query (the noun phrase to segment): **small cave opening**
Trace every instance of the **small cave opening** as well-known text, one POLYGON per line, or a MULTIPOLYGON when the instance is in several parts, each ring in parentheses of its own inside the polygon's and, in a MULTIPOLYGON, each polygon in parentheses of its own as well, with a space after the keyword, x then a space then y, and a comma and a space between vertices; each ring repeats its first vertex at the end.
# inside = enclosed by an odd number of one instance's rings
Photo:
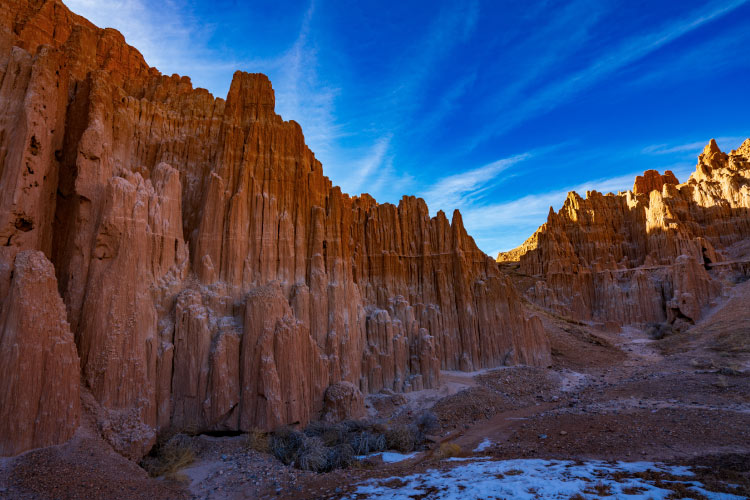
POLYGON ((33 156, 37 156, 39 153, 41 148, 41 144, 34 135, 33 137, 32 135, 30 142, 30 148, 29 146, 30 151, 33 156))
POLYGON ((34 226, 33 225, 33 221, 27 218, 23 217, 18 217, 15 222, 14 225, 16 229, 23 232, 27 232, 32 230, 34 226))
POLYGON ((702 251, 703 263, 704 267, 707 271, 711 269, 712 261, 707 255, 707 251, 708 251, 706 247, 702 247, 702 251))

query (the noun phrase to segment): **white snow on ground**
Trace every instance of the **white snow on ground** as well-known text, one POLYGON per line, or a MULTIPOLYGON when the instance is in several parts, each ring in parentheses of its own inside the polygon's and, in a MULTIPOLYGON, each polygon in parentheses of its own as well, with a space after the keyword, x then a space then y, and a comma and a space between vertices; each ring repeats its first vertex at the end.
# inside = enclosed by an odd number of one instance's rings
POLYGON ((599 461, 577 462, 530 459, 499 461, 480 460, 445 471, 433 470, 404 477, 394 477, 369 480, 359 485, 350 498, 361 498, 391 500, 413 500, 414 496, 427 495, 430 499, 441 500, 500 499, 505 498, 521 500, 528 499, 567 499, 579 493, 585 499, 603 498, 644 499, 665 500, 673 491, 658 488, 648 481, 635 477, 626 477, 616 481, 611 474, 616 472, 635 473, 651 469, 679 476, 687 476, 682 483, 713 500, 742 500, 739 496, 705 491, 700 482, 688 480, 693 474, 687 467, 673 466, 648 462, 618 462, 610 463, 599 461), (594 486, 610 489, 606 494, 598 494, 594 486))
POLYGON ((487 438, 485 438, 482 442, 478 444, 476 448, 472 451, 476 452, 480 452, 484 451, 489 448, 492 444, 492 442, 487 438))
POLYGON ((381 456, 384 463, 394 463, 409 459, 417 455, 419 452, 413 452, 408 454, 404 454, 393 452, 380 452, 367 455, 357 456, 356 458, 360 460, 367 458, 381 456))

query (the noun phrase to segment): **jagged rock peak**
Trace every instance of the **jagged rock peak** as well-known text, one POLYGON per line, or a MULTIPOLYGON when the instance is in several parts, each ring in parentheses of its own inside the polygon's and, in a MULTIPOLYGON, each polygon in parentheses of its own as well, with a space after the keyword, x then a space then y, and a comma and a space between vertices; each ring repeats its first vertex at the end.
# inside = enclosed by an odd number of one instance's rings
POLYGON ((750 237, 750 139, 729 155, 720 151, 713 139, 699 156, 695 171, 683 185, 669 171, 662 175, 652 169, 637 177, 633 191, 607 196, 591 193, 585 200, 571 192, 559 212, 550 214, 547 221, 519 248, 498 254, 498 263, 518 262, 520 271, 539 278, 535 284, 523 291, 527 298, 551 310, 583 320, 592 320, 622 324, 665 321, 690 323, 700 319, 703 311, 722 290, 723 276, 750 272, 750 267, 732 246, 750 237))
POLYGON ((649 193, 654 190, 661 191, 664 185, 667 184, 678 185, 679 181, 671 170, 666 170, 662 176, 657 170, 646 170, 642 176, 636 176, 633 188, 633 193, 638 194, 649 193))

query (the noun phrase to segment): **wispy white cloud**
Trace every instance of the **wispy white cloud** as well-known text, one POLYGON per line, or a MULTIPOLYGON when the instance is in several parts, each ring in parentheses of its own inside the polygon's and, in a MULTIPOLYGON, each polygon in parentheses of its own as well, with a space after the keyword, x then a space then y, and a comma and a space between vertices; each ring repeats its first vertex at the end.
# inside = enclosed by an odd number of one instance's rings
POLYGON ((582 70, 571 73, 562 79, 558 79, 530 94, 528 98, 501 113, 502 119, 487 133, 477 135, 472 142, 472 147, 533 117, 561 105, 605 78, 638 61, 687 34, 735 10, 748 2, 748 0, 735 0, 731 1, 714 1, 682 18, 648 34, 631 37, 598 58, 582 70))
MULTIPOLYGON (((244 63, 244 67, 251 67, 253 71, 258 71, 268 74, 272 80, 276 96, 276 112, 287 120, 295 120, 302 126, 306 142, 324 164, 332 163, 335 141, 345 133, 336 118, 336 99, 341 89, 321 81, 318 70, 318 52, 312 32, 312 27, 315 11, 315 2, 311 2, 305 13, 298 36, 290 48, 274 59, 260 60, 244 63)), ((339 177, 339 172, 328 172, 335 177, 339 177)))
MULTIPOLYGON (((702 151, 708 143, 710 139, 678 144, 655 144, 644 147, 641 153, 655 155, 670 155, 682 153, 691 155, 695 155, 702 151)), ((727 137, 719 137, 715 139, 722 150, 728 151, 737 147, 747 137, 739 136, 729 136, 727 137)))
POLYGON ((373 95, 370 104, 383 111, 372 115, 368 118, 375 123, 375 140, 369 148, 361 148, 346 162, 340 158, 330 157, 327 165, 332 179, 341 185, 343 190, 352 194, 357 194, 363 191, 378 195, 378 199, 394 201, 409 192, 405 190, 413 184, 415 178, 407 173, 396 171, 392 166, 397 152, 393 150, 393 138, 406 130, 416 118, 420 121, 419 133, 424 134, 432 124, 437 124, 452 108, 471 83, 471 73, 459 80, 439 106, 431 111, 424 122, 421 114, 417 115, 426 84, 437 75, 435 68, 446 54, 459 44, 464 42, 472 35, 479 17, 479 1, 474 0, 439 12, 421 41, 404 54, 404 59, 395 64, 398 71, 392 87, 377 96, 373 95), (407 73, 402 68, 412 68, 407 73))
POLYGON ((496 185, 498 181, 497 176, 511 166, 531 157, 531 153, 524 153, 508 158, 504 158, 472 170, 447 176, 440 179, 419 195, 425 200, 432 211, 443 210, 449 211, 453 209, 471 205, 483 192, 496 185))
POLYGON ((178 74, 190 76, 194 86, 207 88, 217 96, 224 97, 227 93, 233 72, 238 66, 238 62, 227 58, 208 49, 208 40, 214 31, 215 27, 193 17, 188 4, 183 0, 167 0, 160 2, 158 10, 150 3, 144 0, 65 0, 66 5, 74 12, 85 17, 98 26, 104 28, 111 27, 121 32, 128 43, 139 50, 148 64, 158 69, 165 74, 178 74))
POLYGON ((373 186, 372 179, 386 168, 387 152, 392 136, 387 134, 376 141, 369 152, 352 166, 350 175, 344 178, 342 184, 342 189, 351 194, 359 194, 366 191, 375 191, 380 186, 373 186))

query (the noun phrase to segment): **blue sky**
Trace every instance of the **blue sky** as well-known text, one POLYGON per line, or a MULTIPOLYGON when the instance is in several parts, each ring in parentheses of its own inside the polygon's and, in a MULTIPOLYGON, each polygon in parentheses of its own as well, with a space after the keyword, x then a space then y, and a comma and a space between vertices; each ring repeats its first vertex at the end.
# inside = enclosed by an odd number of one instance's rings
POLYGON ((735 149, 750 132, 750 0, 698 1, 572 0, 563 2, 473 1, 378 2, 366 0, 317 0, 265 2, 164 0, 155 7, 147 0, 67 0, 66 5, 98 25, 116 27, 158 70, 190 76, 194 84, 224 98, 235 70, 267 73, 276 88, 276 112, 301 124, 307 141, 333 182, 351 194, 370 193, 380 202, 397 202, 404 193, 425 197, 432 213, 460 208, 467 229, 483 250, 493 255, 521 244, 546 218, 550 205, 560 208, 568 190, 617 191, 631 189, 634 176, 647 168, 672 169, 682 182, 687 179, 705 142, 714 136, 723 150, 735 149))

